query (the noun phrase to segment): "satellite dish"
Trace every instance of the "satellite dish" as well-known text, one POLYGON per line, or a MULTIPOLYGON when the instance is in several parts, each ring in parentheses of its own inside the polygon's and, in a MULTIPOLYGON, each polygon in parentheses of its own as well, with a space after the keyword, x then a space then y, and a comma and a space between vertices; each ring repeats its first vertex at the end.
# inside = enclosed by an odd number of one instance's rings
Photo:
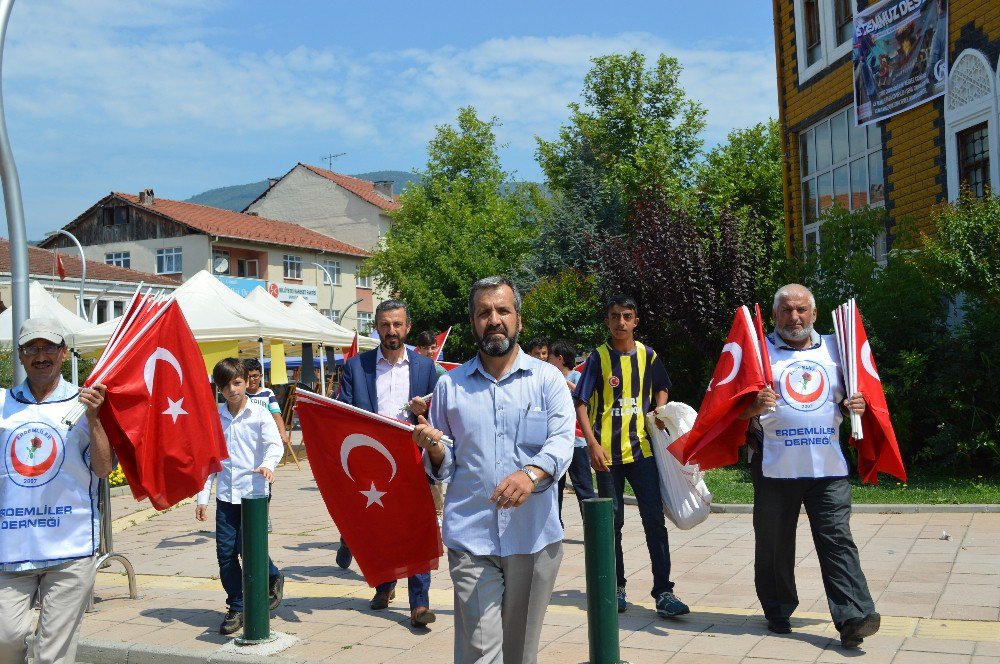
POLYGON ((213 272, 217 274, 222 274, 228 272, 229 266, 229 260, 223 256, 219 256, 214 259, 212 264, 213 268, 213 272))

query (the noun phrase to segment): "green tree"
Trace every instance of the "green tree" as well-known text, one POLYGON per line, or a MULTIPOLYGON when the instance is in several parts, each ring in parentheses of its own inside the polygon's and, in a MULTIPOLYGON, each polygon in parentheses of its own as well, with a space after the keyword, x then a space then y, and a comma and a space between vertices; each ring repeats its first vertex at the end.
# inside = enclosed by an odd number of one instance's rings
POLYGON ((583 154, 599 170, 608 192, 618 192, 627 204, 651 187, 681 197, 695 180, 696 164, 702 145, 701 133, 705 125, 705 110, 697 103, 687 98, 679 83, 681 67, 676 59, 661 55, 651 68, 647 68, 645 56, 634 51, 626 55, 616 54, 592 58, 593 66, 585 79, 581 103, 574 102, 569 105, 571 116, 568 124, 561 127, 557 141, 547 141, 539 138, 536 156, 546 175, 549 187, 554 192, 573 191, 576 170, 574 166, 583 154))
POLYGON ((606 328, 601 320, 601 307, 597 291, 597 282, 595 276, 587 276, 577 270, 567 269, 554 276, 544 278, 523 298, 522 317, 524 329, 523 338, 528 339, 538 336, 544 336, 553 341, 557 339, 569 339, 581 350, 598 345, 606 336, 606 328))
POLYGON ((926 252, 933 263, 933 273, 949 290, 960 291, 991 302, 995 307, 1000 301, 1000 197, 990 195, 981 201, 976 199, 966 189, 957 203, 944 207, 934 221, 934 232, 925 238, 926 252))
POLYGON ((400 208, 392 214, 393 224, 381 245, 363 265, 363 273, 372 275, 379 286, 407 301, 416 329, 454 327, 448 349, 470 355, 473 349, 468 322, 467 297, 470 286, 480 278, 498 273, 521 279, 537 228, 537 193, 529 186, 508 186, 509 176, 500 166, 494 129, 499 125, 498 119, 480 120, 472 106, 460 109, 455 125, 440 125, 428 147, 429 158, 422 183, 413 185, 400 195, 400 208))

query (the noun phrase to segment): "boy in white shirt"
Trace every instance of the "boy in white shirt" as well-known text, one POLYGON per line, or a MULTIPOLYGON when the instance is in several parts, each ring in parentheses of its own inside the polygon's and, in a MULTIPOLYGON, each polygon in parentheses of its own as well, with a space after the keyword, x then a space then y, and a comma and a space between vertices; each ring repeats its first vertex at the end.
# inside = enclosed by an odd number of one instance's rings
MULTIPOLYGON (((213 378, 226 402, 218 406, 230 458, 222 462, 222 471, 209 477, 197 498, 196 519, 207 522, 209 501, 213 480, 218 480, 216 495, 217 514, 216 525, 217 556, 220 570, 220 579, 227 594, 227 611, 219 632, 224 635, 236 633, 243 625, 243 603, 242 570, 239 558, 242 552, 241 513, 241 498, 248 495, 267 494, 274 479, 273 471, 282 455, 282 444, 277 425, 267 409, 251 401, 247 396, 247 370, 237 358, 225 358, 213 368, 213 378)), ((284 577, 269 558, 269 609, 274 610, 282 600, 284 577)))

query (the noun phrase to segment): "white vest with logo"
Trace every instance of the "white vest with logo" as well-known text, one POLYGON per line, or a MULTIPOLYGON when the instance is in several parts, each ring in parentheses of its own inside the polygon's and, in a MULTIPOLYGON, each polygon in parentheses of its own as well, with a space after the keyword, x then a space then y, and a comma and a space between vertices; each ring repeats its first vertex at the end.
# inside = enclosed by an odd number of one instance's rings
POLYGON ((800 350, 776 347, 768 337, 767 343, 778 400, 775 412, 762 414, 760 421, 763 431, 762 470, 764 477, 785 479, 846 477, 848 473, 848 466, 840 446, 839 429, 843 418, 839 405, 845 397, 838 353, 833 336, 823 336, 818 347, 800 350))
POLYGON ((0 563, 5 564, 85 557, 93 554, 98 547, 97 504, 98 479, 91 471, 89 460, 90 435, 86 420, 82 419, 70 432, 60 421, 72 400, 35 403, 22 402, 8 390, 0 390, 0 446, 4 455, 0 467, 0 563))

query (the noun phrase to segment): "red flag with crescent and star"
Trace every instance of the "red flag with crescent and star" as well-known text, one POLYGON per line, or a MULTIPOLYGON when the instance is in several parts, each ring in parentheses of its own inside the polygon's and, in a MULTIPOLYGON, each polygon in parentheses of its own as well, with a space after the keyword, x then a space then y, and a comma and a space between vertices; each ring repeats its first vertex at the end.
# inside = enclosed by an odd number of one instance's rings
POLYGON ((765 382, 754 326, 746 306, 738 308, 725 344, 702 402, 694 425, 691 430, 672 443, 668 449, 682 464, 697 463, 703 470, 735 464, 738 460, 738 448, 744 444, 749 421, 738 417, 756 397, 757 392, 764 388, 765 382))
POLYGON ((310 463, 319 489, 329 512, 370 586, 408 577, 436 569, 443 549, 428 481, 419 452, 410 435, 413 425, 376 414, 300 389, 295 406, 304 437, 309 440, 310 463))
POLYGON ((67 276, 67 272, 61 256, 57 250, 55 253, 55 257, 57 272, 59 276, 60 280, 65 280, 67 276))
POLYGON ((862 418, 863 437, 859 440, 852 437, 850 442, 858 452, 858 474, 865 483, 877 484, 879 472, 889 473, 906 483, 907 478, 895 434, 891 422, 884 392, 859 311, 855 305, 853 309, 855 318, 854 351, 857 355, 857 383, 859 392, 864 396, 867 406, 862 418))
POLYGON ((99 415, 136 500, 147 498, 156 509, 162 510, 198 493, 211 473, 221 471, 221 463, 228 455, 214 394, 205 372, 204 359, 177 302, 172 300, 164 303, 138 306, 114 350, 119 356, 107 359, 99 381, 107 386, 106 400, 99 415))
POLYGON ((451 330, 451 326, 448 329, 441 333, 436 336, 436 344, 438 349, 438 353, 435 360, 439 362, 443 359, 444 355, 443 353, 444 347, 446 343, 451 330))

